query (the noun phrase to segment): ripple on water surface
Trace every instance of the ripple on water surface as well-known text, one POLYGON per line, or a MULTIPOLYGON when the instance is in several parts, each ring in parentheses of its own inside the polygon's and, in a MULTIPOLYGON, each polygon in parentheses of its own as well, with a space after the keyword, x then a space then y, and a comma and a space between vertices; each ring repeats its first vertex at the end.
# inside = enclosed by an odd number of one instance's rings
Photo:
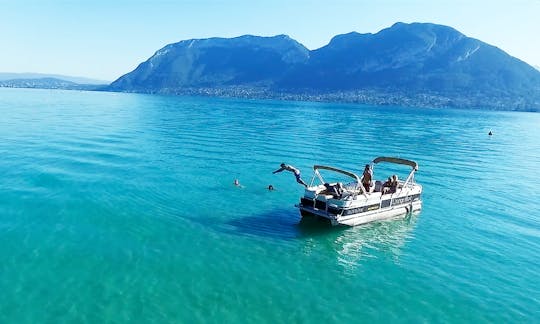
MULTIPOLYGON (((539 272, 540 240, 536 185, 540 182, 540 139, 538 114, 360 106, 331 104, 151 96, 128 94, 0 89, 0 151, 4 157, 0 162, 0 246, 1 268, 0 323, 59 321, 128 322, 139 320, 163 322, 191 322, 218 318, 226 322, 347 321, 532 322, 538 317, 540 287, 536 279, 539 272), (271 174, 282 161, 297 166, 308 181, 313 163, 332 165, 360 173, 364 164, 379 155, 415 159, 421 167, 415 179, 424 185, 423 212, 409 218, 352 228, 333 228, 312 219, 301 219, 294 205, 303 191, 290 173, 271 174), (231 185, 236 177, 243 187, 231 185), (271 183, 277 190, 266 190, 271 183)), ((376 178, 385 178, 398 170, 375 167, 376 178)))

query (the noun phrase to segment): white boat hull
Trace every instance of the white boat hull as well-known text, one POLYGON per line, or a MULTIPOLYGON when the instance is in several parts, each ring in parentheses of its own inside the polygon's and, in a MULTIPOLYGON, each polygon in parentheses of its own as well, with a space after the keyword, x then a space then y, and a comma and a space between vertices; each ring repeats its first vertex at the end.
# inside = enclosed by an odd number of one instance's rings
POLYGON ((333 225, 342 225, 355 226, 364 224, 372 222, 398 218, 402 218, 406 217, 409 213, 416 212, 421 210, 421 201, 417 201, 406 206, 401 206, 391 207, 386 210, 382 210, 369 213, 361 214, 354 215, 350 217, 336 219, 333 223, 333 225))
POLYGON ((410 213, 420 211, 422 207, 422 202, 420 198, 421 190, 421 186, 418 186, 411 191, 398 195, 397 194, 381 196, 380 194, 372 194, 368 197, 360 196, 353 200, 343 200, 335 199, 325 196, 311 196, 308 190, 298 206, 301 212, 302 216, 315 216, 328 219, 332 225, 339 225, 356 226, 376 221, 380 221, 395 218, 404 217, 410 213))

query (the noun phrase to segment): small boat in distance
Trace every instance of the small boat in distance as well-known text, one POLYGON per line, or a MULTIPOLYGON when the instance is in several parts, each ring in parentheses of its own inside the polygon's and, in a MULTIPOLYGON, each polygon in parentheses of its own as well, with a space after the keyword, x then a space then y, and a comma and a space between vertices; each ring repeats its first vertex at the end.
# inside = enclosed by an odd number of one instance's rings
POLYGON ((362 186, 361 178, 354 173, 329 166, 317 165, 313 166, 314 172, 310 185, 305 190, 304 195, 297 206, 300 210, 302 216, 317 216, 330 220, 332 225, 346 225, 353 226, 381 220, 400 217, 420 210, 422 203, 421 198, 422 186, 414 181, 414 175, 418 168, 417 163, 413 161, 394 157, 378 157, 371 162, 371 170, 376 165, 383 162, 409 166, 412 169, 405 181, 397 180, 392 189, 388 191, 382 181, 374 181, 368 191, 362 186), (338 182, 327 182, 320 173, 321 169, 352 181, 345 184, 338 182))

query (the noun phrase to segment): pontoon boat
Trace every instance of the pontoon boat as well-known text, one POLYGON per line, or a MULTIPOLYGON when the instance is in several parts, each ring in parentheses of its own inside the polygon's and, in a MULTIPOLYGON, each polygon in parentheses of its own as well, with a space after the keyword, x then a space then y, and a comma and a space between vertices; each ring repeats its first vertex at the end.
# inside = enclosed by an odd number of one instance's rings
POLYGON ((422 203, 421 198, 422 186, 414 181, 414 176, 419 167, 415 161, 391 157, 378 157, 371 162, 372 171, 375 165, 384 162, 402 165, 410 166, 412 169, 405 181, 398 180, 393 189, 387 192, 382 181, 374 181, 368 191, 363 187, 359 176, 351 172, 328 166, 317 165, 313 166, 314 172, 310 186, 305 189, 304 195, 297 206, 300 210, 302 216, 316 216, 328 219, 332 225, 346 225, 353 226, 381 220, 400 217, 420 210, 422 203), (324 170, 335 173, 352 181, 344 184, 340 182, 326 182, 319 170, 324 170))

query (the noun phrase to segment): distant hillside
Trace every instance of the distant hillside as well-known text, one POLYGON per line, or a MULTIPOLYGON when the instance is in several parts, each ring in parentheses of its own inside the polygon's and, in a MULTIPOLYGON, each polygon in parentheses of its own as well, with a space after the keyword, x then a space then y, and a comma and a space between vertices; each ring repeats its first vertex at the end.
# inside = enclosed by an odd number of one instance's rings
POLYGON ((284 35, 270 37, 244 36, 230 39, 216 38, 183 41, 165 46, 131 72, 114 81, 107 89, 113 91, 231 96, 241 97, 328 100, 377 104, 388 104, 422 106, 441 106, 540 111, 540 72, 534 68, 495 47, 464 35, 450 27, 424 23, 403 24, 398 23, 375 34, 352 33, 335 36, 328 45, 316 50, 310 51, 294 40, 284 35))
POLYGON ((111 83, 109 81, 92 79, 90 78, 69 76, 52 74, 32 73, 8 73, 0 72, 0 81, 22 79, 39 79, 50 78, 62 80, 71 82, 79 84, 91 84, 102 85, 111 83))
POLYGON ((101 89, 106 85, 86 84, 80 84, 64 80, 53 78, 40 78, 36 79, 25 79, 3 80, 0 81, 0 87, 21 88, 28 88, 51 89, 79 90, 97 90, 101 89))

